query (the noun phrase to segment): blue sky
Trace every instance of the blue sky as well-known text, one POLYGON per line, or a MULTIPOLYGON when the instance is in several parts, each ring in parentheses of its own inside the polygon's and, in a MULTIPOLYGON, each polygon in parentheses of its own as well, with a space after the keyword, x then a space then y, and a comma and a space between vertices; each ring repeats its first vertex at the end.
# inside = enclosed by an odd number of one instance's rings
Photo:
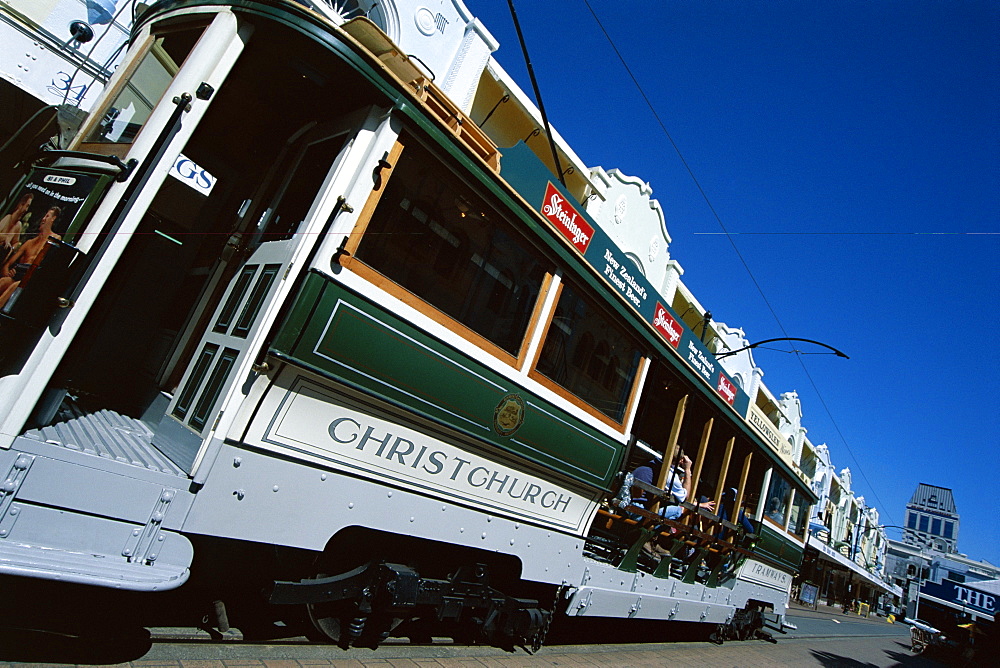
MULTIPOLYGON (((655 108, 730 234, 728 239, 583 0, 515 1, 550 120, 588 166, 615 168, 648 181, 667 216, 671 256, 685 268, 684 281, 718 321, 744 329, 751 341, 786 335, 821 340, 846 352, 852 359, 757 350, 755 357, 772 392, 799 391, 810 441, 829 444, 836 468, 851 467, 855 491, 880 510, 884 524, 902 524, 905 505, 920 481, 952 489, 961 515, 960 552, 1000 565, 1000 412, 997 408, 1000 258, 1000 2, 915 0, 821 3, 794 1, 649 0, 626 3, 589 2, 655 108), (734 242, 765 297, 761 296, 732 246, 734 242)), ((530 86, 505 0, 466 0, 469 8, 502 44, 495 56, 527 92, 530 86)))

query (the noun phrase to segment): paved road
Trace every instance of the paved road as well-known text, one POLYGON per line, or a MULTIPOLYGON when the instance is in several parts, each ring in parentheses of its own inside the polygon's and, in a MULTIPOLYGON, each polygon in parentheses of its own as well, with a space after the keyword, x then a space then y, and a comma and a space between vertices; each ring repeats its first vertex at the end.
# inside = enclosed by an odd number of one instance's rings
MULTIPOLYGON (((684 643, 625 645, 550 646, 531 656, 519 650, 509 654, 492 648, 446 647, 382 647, 377 650, 341 650, 314 646, 290 648, 286 646, 232 645, 224 646, 154 645, 154 650, 142 658, 122 664, 131 668, 316 668, 323 666, 398 668, 521 667, 633 667, 657 666, 704 668, 712 666, 767 667, 773 666, 872 667, 904 666, 914 668, 928 668, 941 665, 929 659, 912 655, 905 641, 889 637, 873 637, 784 639, 775 644, 758 641, 713 645, 705 643, 684 643)), ((91 664, 103 663, 98 656, 78 656, 73 659, 91 664)), ((0 663, 0 668, 26 665, 22 663, 0 663)), ((65 665, 46 661, 45 666, 65 665)))
MULTIPOLYGON (((140 633, 111 642, 108 638, 84 641, 72 636, 7 628, 0 631, 0 668, 33 664, 37 666, 116 664, 133 668, 317 668, 325 666, 397 668, 415 668, 583 666, 591 667, 658 666, 705 668, 715 666, 757 667, 762 666, 882 667, 897 666, 920 668, 942 665, 910 653, 907 627, 876 618, 867 620, 851 616, 795 610, 788 617, 798 628, 783 634, 775 633, 776 641, 728 642, 720 646, 703 641, 655 643, 626 642, 594 644, 550 644, 533 656, 519 649, 512 653, 489 647, 384 645, 377 650, 355 649, 345 651, 289 639, 281 643, 225 642, 193 642, 178 635, 176 641, 162 638, 152 643, 148 633, 140 633)), ((632 634, 630 625, 619 632, 605 627, 608 635, 616 635, 627 641, 653 627, 632 634)), ((582 629, 581 635, 593 635, 594 627, 582 629)))

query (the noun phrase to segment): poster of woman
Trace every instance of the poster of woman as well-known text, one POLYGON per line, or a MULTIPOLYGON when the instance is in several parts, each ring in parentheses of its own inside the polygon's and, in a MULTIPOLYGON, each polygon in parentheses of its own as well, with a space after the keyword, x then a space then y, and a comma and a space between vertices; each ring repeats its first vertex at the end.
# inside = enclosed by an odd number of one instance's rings
POLYGON ((50 245, 61 240, 74 229, 73 225, 84 204, 93 191, 98 181, 97 175, 73 173, 51 168, 36 168, 15 195, 0 221, 0 311, 4 310, 19 289, 24 287, 34 270, 43 260, 50 245))

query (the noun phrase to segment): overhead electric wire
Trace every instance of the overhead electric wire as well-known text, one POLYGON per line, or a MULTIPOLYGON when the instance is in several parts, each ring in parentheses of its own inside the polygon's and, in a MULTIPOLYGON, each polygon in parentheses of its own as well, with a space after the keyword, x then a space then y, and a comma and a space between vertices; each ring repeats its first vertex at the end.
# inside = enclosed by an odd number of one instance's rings
MULTIPOLYGON (((711 213, 724 233, 751 280, 781 331, 786 337, 790 337, 782 322, 753 273, 726 226, 672 136, 622 54, 592 7, 588 0, 583 1, 659 125, 708 207, 711 213)), ((896 524, 864 472, 858 460, 833 416, 817 385, 809 373, 801 356, 795 349, 787 351, 795 354, 808 380, 851 458, 858 467, 858 472, 869 488, 882 510, 883 514, 891 520, 889 524, 896 524)))
POLYGON ((522 51, 530 80, 546 132, 557 176, 562 185, 566 187, 565 177, 558 154, 550 124, 544 106, 540 90, 529 55, 527 47, 514 6, 513 0, 507 0, 511 16, 522 51))

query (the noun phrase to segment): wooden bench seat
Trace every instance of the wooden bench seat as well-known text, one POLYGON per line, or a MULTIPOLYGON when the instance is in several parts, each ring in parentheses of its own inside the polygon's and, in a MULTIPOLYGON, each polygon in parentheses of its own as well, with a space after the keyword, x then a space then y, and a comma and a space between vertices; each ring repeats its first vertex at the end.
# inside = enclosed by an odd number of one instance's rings
POLYGON ((703 561, 706 565, 705 585, 717 586, 721 579, 732 575, 745 558, 754 553, 743 545, 751 545, 757 535, 745 532, 743 528, 719 517, 704 509, 684 503, 688 519, 694 519, 690 522, 667 519, 647 509, 632 505, 616 508, 610 506, 599 509, 595 525, 611 536, 617 536, 628 548, 615 565, 621 570, 636 573, 645 545, 652 540, 666 544, 666 551, 652 573, 654 577, 665 578, 672 576, 671 568, 681 573, 680 580, 691 583, 697 582, 703 561), (695 526, 696 522, 700 524, 707 522, 711 528, 708 532, 703 526, 695 526))

